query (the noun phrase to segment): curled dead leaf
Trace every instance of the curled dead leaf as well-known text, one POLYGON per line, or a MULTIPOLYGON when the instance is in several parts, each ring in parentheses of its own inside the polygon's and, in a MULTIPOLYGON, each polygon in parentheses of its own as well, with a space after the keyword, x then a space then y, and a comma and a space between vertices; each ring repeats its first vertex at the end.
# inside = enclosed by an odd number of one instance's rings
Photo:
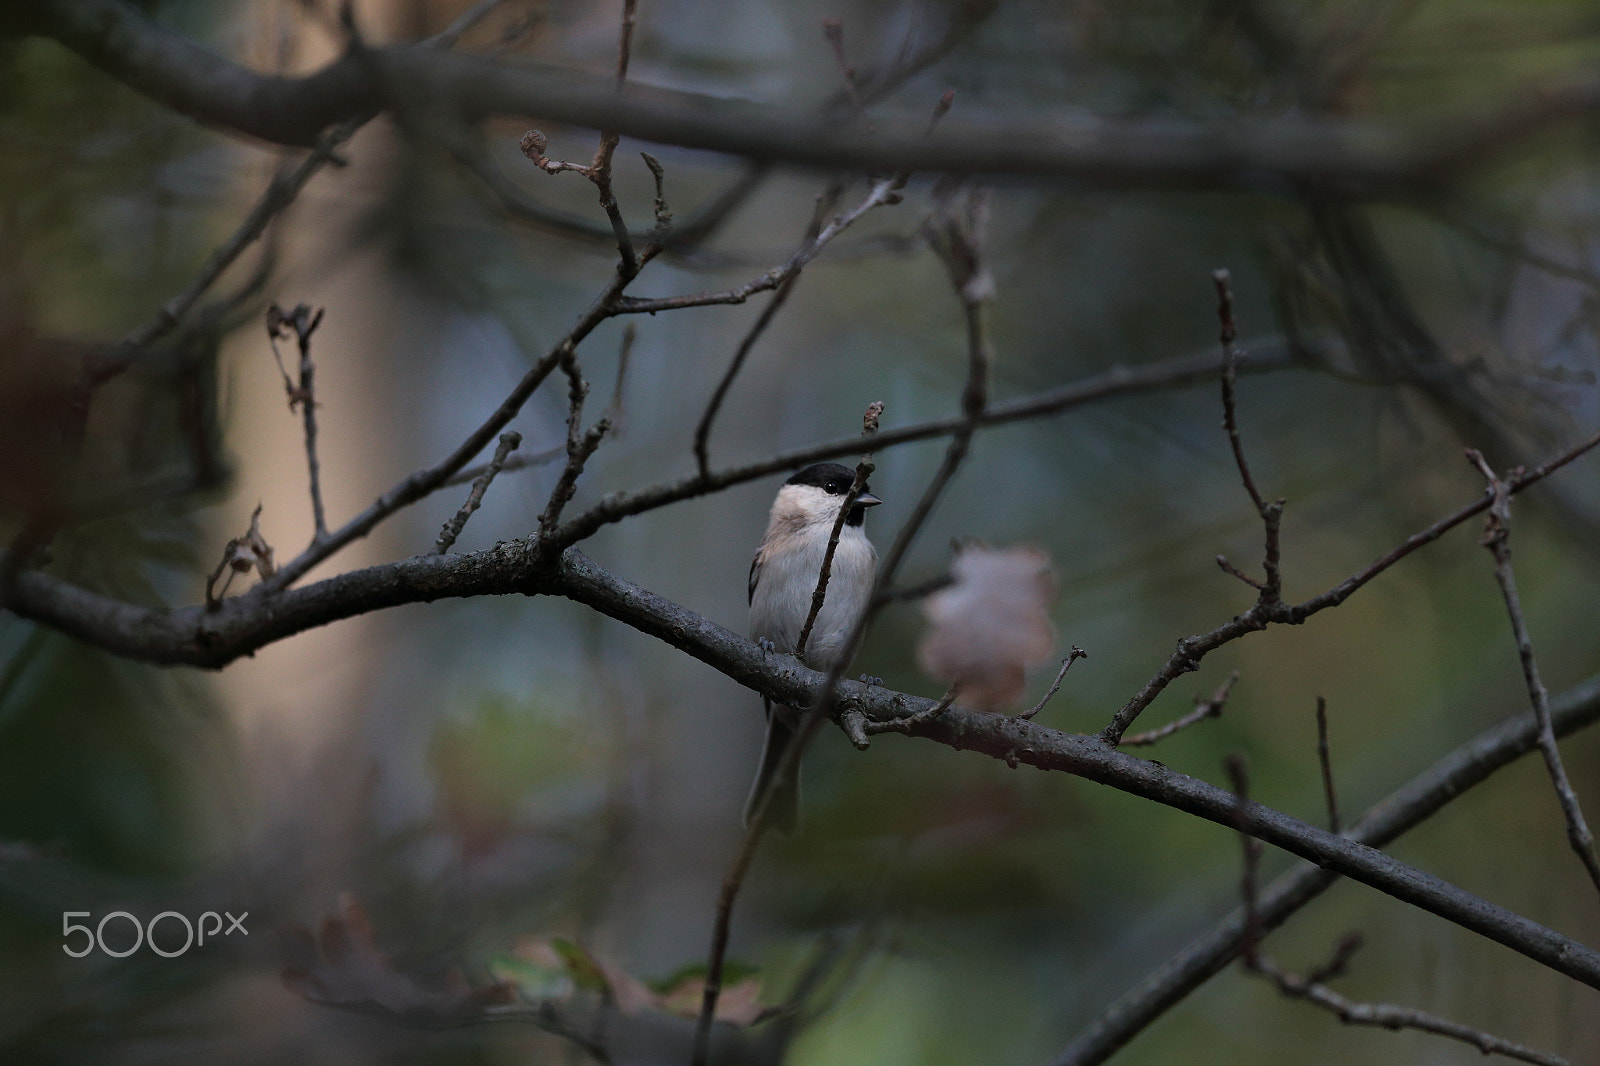
POLYGON ((922 608, 929 626, 918 648, 918 662, 930 675, 954 686, 958 703, 999 712, 1015 705, 1025 690, 1025 669, 1050 657, 1056 640, 1047 610, 1056 593, 1055 576, 1046 552, 1030 545, 997 550, 973 541, 960 548, 951 566, 952 583, 927 597, 922 608))

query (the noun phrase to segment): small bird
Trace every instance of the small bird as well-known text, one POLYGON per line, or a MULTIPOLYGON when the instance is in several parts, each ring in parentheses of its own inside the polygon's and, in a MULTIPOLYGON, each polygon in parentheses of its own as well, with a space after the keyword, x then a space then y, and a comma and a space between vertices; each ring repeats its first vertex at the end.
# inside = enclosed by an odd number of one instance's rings
MULTIPOLYGON (((781 486, 772 507, 767 530, 751 566, 748 585, 751 639, 776 652, 794 653, 811 606, 832 529, 856 475, 852 469, 837 463, 818 463, 797 472, 781 486)), ((849 634, 867 607, 875 579, 878 554, 863 530, 866 510, 883 502, 863 487, 841 529, 822 606, 807 640, 803 658, 814 669, 828 671, 845 651, 849 634)), ((799 711, 764 700, 768 727, 761 764, 745 812, 747 825, 799 724, 799 711)), ((771 826, 792 833, 798 816, 798 776, 796 772, 772 799, 768 816, 771 826)))

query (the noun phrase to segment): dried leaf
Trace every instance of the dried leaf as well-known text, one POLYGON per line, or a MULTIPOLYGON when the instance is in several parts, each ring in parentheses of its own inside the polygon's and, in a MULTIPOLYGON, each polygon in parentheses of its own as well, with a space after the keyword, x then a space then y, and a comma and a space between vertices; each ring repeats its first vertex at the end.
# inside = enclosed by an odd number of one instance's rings
POLYGON ((1052 656, 1054 635, 1047 610, 1055 595, 1055 578, 1046 552, 1028 545, 996 550, 975 541, 961 548, 952 563, 952 584, 927 597, 922 610, 930 626, 919 645, 919 664, 931 675, 954 686, 961 704, 999 712, 1015 705, 1025 690, 1025 669, 1052 656))
MULTIPOLYGON (((768 1016, 772 1010, 761 1002, 761 982, 758 976, 751 976, 738 980, 725 982, 718 999, 714 1017, 716 1021, 743 1027, 752 1025, 768 1016)), ((705 986, 703 966, 700 973, 686 974, 659 995, 659 1005, 663 1010, 689 1018, 698 1017, 702 1005, 705 986)))
POLYGON ((312 1001, 351 1010, 397 1017, 418 1024, 451 1024, 471 1020, 481 1015, 485 1007, 511 1002, 513 989, 503 982, 473 989, 459 973, 448 974, 442 990, 426 990, 409 976, 394 969, 375 945, 372 928, 359 902, 348 893, 340 898, 340 914, 324 920, 317 936, 297 925, 285 931, 285 946, 291 958, 280 974, 286 987, 312 1001))

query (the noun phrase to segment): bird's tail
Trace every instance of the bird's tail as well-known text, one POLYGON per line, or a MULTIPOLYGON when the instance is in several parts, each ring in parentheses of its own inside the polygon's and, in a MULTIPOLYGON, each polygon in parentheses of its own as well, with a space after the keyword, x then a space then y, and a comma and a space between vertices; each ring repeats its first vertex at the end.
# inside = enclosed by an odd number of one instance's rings
MULTIPOLYGON (((769 701, 767 705, 767 731, 761 763, 745 809, 744 818, 746 826, 750 826, 762 796, 769 788, 776 771, 796 733, 792 710, 783 707, 773 708, 769 701)), ((797 765, 789 778, 773 795, 769 803, 766 817, 769 827, 791 834, 797 826, 799 802, 799 769, 797 765)))

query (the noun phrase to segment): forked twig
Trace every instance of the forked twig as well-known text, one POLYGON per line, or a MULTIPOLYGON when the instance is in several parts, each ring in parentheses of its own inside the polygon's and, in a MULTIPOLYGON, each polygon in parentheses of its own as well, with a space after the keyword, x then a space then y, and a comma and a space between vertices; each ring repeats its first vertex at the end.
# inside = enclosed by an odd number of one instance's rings
POLYGON ((1220 716, 1231 689, 1240 676, 1238 671, 1233 671, 1208 699, 1196 699, 1194 708, 1184 715, 1160 727, 1122 738, 1119 746, 1130 747, 1152 745, 1184 729, 1203 721, 1220 716))
POLYGON ((1329 989, 1324 982, 1344 974, 1353 955, 1363 944, 1359 933, 1347 934, 1338 942, 1328 961, 1304 977, 1282 967, 1259 949, 1263 931, 1257 897, 1258 870, 1262 843, 1247 831, 1248 776, 1243 759, 1231 755, 1224 761, 1239 807, 1239 831, 1243 855, 1241 889, 1246 927, 1241 946, 1241 961, 1247 970, 1270 980, 1283 994, 1327 1009, 1347 1024, 1395 1029, 1417 1029, 1471 1044, 1484 1054, 1495 1053, 1543 1066, 1568 1066, 1567 1061, 1423 1011, 1387 1004, 1357 1003, 1329 989))
POLYGON ((1218 556, 1219 566, 1258 590, 1262 600, 1276 602, 1281 594, 1280 553, 1279 537, 1282 512, 1286 501, 1281 499, 1268 503, 1257 487, 1244 451, 1236 415, 1237 364, 1242 356, 1235 343, 1237 337, 1230 272, 1225 269, 1213 271, 1213 281, 1218 295, 1219 339, 1223 350, 1222 397, 1225 429, 1242 483, 1263 522, 1265 536, 1264 567, 1265 581, 1257 582, 1229 564, 1224 557, 1218 556))
POLYGON ((1539 672, 1511 564, 1510 533, 1510 489, 1508 482, 1496 476, 1481 453, 1468 448, 1467 456, 1487 479, 1492 498, 1481 543, 1489 550, 1495 561, 1495 576, 1503 595, 1517 648, 1526 687, 1538 727, 1539 747, 1564 817, 1569 844, 1583 864, 1596 888, 1600 891, 1600 861, 1596 855, 1593 837, 1565 769, 1554 734, 1547 691, 1539 672))
POLYGON ((468 497, 456 514, 444 524, 433 548, 433 554, 442 555, 449 551, 467 522, 479 507, 486 492, 493 480, 502 470, 511 451, 520 445, 522 435, 514 430, 501 435, 494 456, 482 474, 476 478, 468 497))
MULTIPOLYGON (((1251 584, 1259 589, 1258 601, 1244 612, 1204 634, 1182 638, 1162 668, 1120 708, 1099 735, 1107 744, 1118 745, 1131 723, 1178 677, 1197 668, 1206 654, 1238 638, 1274 624, 1299 624, 1317 612, 1336 606, 1395 563, 1493 504, 1495 493, 1487 490, 1481 498, 1412 536, 1362 570, 1324 592, 1296 605, 1281 600, 1278 562, 1277 523, 1281 515, 1281 500, 1263 504, 1261 510, 1267 534, 1265 582, 1251 584)), ((1599 432, 1531 471, 1514 470, 1504 481, 1507 496, 1529 487, 1600 444, 1599 432)), ((1225 338, 1232 324, 1230 296, 1226 276, 1217 279, 1225 338)), ((1224 359, 1224 402, 1226 411, 1233 400, 1229 383, 1231 360, 1224 359)), ((1247 485, 1253 501, 1261 498, 1251 478, 1247 485)), ((1239 451, 1242 478, 1249 471, 1239 451)))

